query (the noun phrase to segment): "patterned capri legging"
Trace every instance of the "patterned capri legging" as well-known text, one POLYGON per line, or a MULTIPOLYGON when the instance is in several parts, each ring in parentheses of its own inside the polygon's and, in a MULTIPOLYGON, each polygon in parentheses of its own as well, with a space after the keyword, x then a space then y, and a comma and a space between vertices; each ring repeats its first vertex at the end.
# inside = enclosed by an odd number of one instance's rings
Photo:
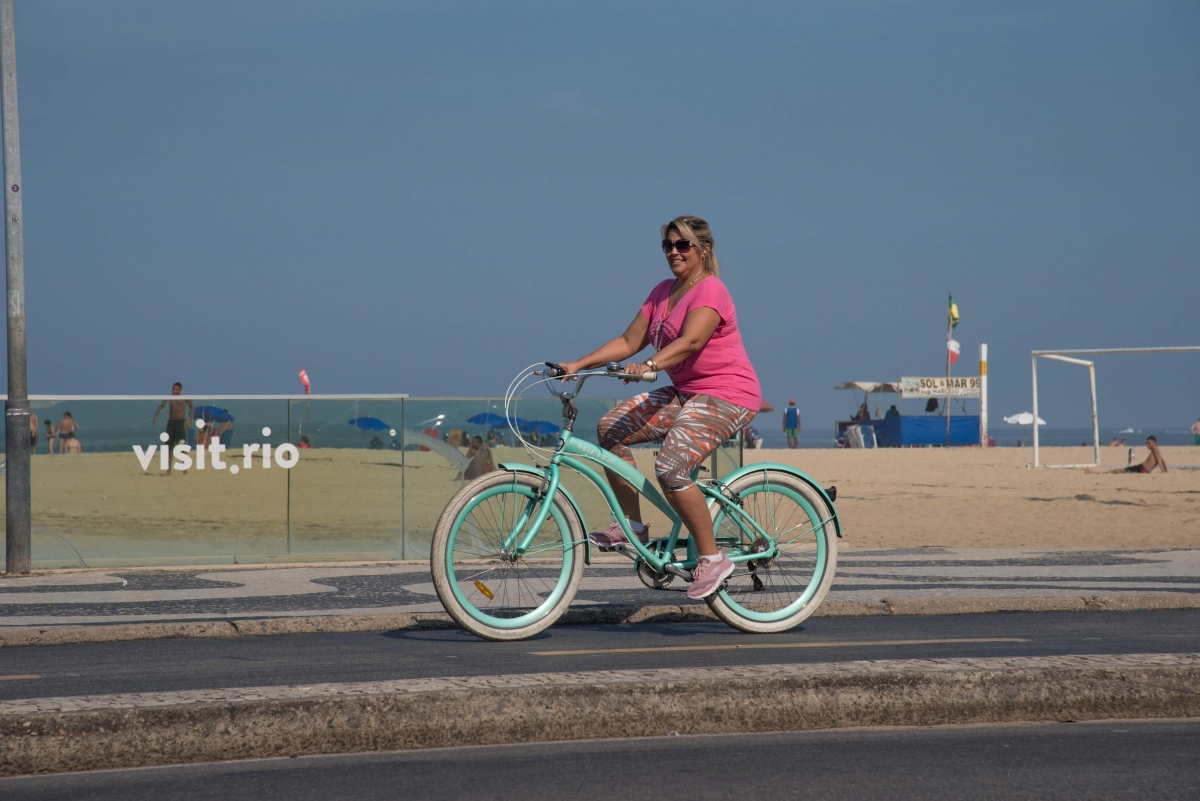
POLYGON ((673 386, 667 386, 631 398, 604 415, 597 428, 600 445, 627 462, 636 465, 630 444, 664 441, 654 466, 656 475, 663 490, 678 491, 694 486, 691 474, 713 451, 752 419, 756 412, 708 395, 691 395, 679 393, 673 386))

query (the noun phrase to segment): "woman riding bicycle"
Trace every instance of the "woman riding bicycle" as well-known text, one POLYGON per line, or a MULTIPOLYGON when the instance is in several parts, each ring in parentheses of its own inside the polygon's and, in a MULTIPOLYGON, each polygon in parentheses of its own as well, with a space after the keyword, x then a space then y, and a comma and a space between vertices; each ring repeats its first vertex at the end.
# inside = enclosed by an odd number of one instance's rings
MULTIPOLYGON (((673 277, 656 285, 625 332, 579 360, 559 363, 568 374, 628 359, 652 344, 657 352, 643 363, 628 363, 624 372, 637 375, 665 369, 674 384, 628 399, 603 417, 598 426, 599 445, 636 467, 630 444, 663 441, 654 467, 666 498, 688 528, 700 555, 687 596, 698 600, 715 592, 734 570, 734 563, 718 549, 708 505, 690 475, 718 447, 751 420, 761 405, 761 385, 744 349, 732 300, 720 277, 714 239, 707 221, 693 216, 680 216, 662 227, 662 247, 673 277)), ((648 526, 643 525, 638 491, 607 469, 608 480, 633 531, 644 544, 649 540, 648 526)), ((614 548, 627 538, 616 521, 607 530, 589 535, 600 548, 614 548)))

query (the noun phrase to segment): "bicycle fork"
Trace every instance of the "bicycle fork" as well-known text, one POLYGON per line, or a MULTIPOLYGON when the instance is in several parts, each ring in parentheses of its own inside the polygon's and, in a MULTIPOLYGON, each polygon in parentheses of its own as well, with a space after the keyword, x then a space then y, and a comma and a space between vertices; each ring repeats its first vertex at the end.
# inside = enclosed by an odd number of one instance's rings
POLYGON ((557 494, 559 482, 559 472, 554 466, 550 466, 544 475, 535 496, 529 499, 520 515, 502 542, 501 557, 514 562, 526 552, 536 537, 550 510, 550 500, 557 494), (534 513, 535 504, 537 508, 534 513))

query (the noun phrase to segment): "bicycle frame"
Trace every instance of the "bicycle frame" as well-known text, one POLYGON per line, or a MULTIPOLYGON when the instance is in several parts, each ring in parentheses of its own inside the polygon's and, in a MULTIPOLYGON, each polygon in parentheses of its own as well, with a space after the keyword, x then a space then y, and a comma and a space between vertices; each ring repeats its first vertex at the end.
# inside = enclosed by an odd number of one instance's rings
MULTIPOLYGON (((564 430, 549 465, 545 469, 539 499, 530 501, 502 544, 505 553, 514 559, 526 555, 549 511, 549 504, 542 502, 536 512, 531 511, 538 501, 553 497, 558 490, 562 466, 566 466, 590 481, 598 488, 637 555, 657 572, 664 572, 667 565, 686 570, 694 568, 698 557, 692 537, 687 540, 687 557, 681 561, 675 560, 674 555, 683 521, 650 480, 634 467, 618 457, 582 439, 575 438, 570 428, 564 430), (592 462, 617 474, 645 497, 672 522, 671 531, 664 545, 662 540, 650 541, 658 544, 654 550, 641 543, 632 531, 607 480, 587 462, 592 462)), ((705 483, 698 483, 700 490, 713 502, 722 504, 733 521, 746 535, 770 544, 766 551, 728 553, 734 563, 773 557, 777 551, 776 543, 741 506, 724 495, 719 488, 705 483)), ((582 541, 569 546, 587 545, 582 541)))

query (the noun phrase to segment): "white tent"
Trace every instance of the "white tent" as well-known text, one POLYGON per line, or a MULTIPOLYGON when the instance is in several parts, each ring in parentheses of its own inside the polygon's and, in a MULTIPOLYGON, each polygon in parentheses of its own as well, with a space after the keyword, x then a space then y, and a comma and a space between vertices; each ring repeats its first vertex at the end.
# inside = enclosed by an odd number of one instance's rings
POLYGON ((870 382, 854 381, 844 383, 835 387, 835 390, 856 390, 868 393, 876 392, 901 393, 901 388, 899 384, 888 382, 870 382))
POLYGON ((867 403, 870 394, 879 392, 896 393, 898 403, 901 391, 901 384, 890 382, 875 382, 853 381, 851 382, 846 382, 835 387, 835 390, 845 390, 860 391, 864 393, 862 403, 867 403))

